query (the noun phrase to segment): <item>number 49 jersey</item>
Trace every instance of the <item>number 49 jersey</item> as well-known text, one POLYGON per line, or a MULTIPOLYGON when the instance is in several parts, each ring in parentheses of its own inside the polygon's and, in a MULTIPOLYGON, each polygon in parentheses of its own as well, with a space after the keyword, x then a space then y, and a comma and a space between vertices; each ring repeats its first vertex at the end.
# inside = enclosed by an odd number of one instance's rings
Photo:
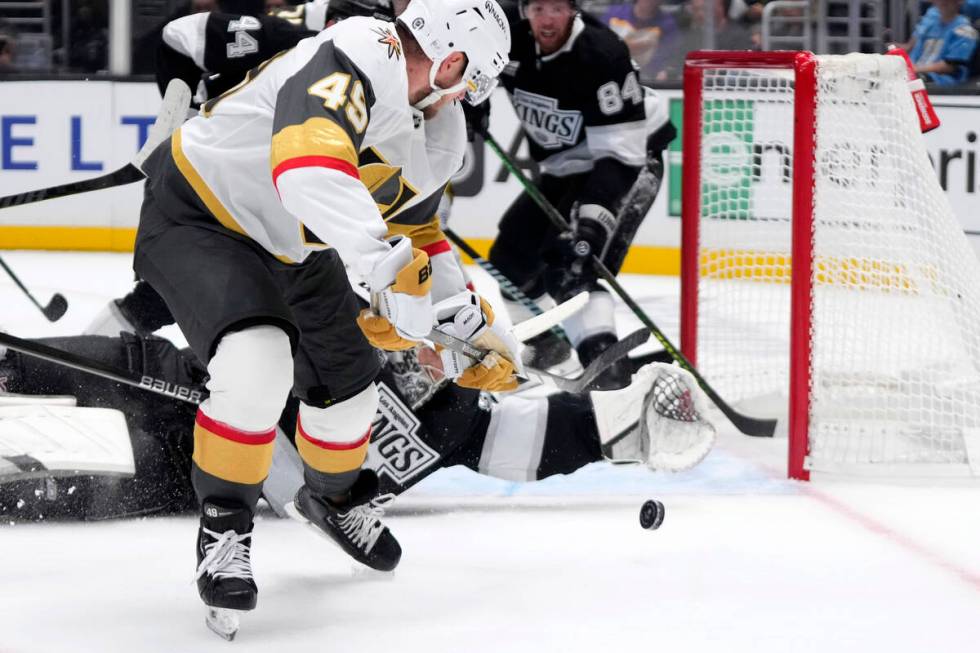
POLYGON ((646 137, 667 123, 667 111, 662 102, 651 102, 639 80, 625 43, 610 30, 599 23, 577 16, 573 22, 569 39, 561 49, 549 55, 539 55, 527 21, 513 22, 511 60, 500 77, 528 139, 531 157, 539 163, 542 173, 561 177, 590 171, 596 159, 611 157, 629 166, 642 166, 646 158, 646 137))
POLYGON ((382 239, 388 231, 377 204, 360 176, 360 152, 385 144, 389 160, 408 161, 415 131, 414 115, 408 103, 408 81, 402 47, 392 24, 377 19, 354 17, 337 24, 258 66, 237 86, 202 107, 201 115, 187 122, 172 136, 171 151, 177 167, 215 219, 229 230, 250 237, 270 253, 287 262, 300 262, 312 251, 334 246, 359 275, 366 276, 389 247, 382 239))

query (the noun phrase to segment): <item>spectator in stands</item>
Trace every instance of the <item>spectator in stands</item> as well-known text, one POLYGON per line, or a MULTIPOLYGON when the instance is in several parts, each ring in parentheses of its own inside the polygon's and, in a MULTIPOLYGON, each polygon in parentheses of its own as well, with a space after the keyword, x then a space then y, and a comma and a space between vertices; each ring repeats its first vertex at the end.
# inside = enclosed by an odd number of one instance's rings
POLYGON ((14 52, 16 37, 16 33, 12 26, 7 22, 0 18, 0 74, 14 72, 14 52))
POLYGON ((672 15, 661 10, 661 0, 634 0, 630 2, 610 6, 602 20, 625 41, 633 58, 640 67, 640 79, 661 81, 667 78, 669 68, 677 59, 679 54, 680 36, 678 27, 672 15))
POLYGON ((86 72, 95 72, 106 69, 108 64, 108 8, 106 0, 76 0, 72 5, 72 14, 70 26, 70 50, 68 54, 68 64, 71 69, 86 72))
POLYGON ((13 63, 14 55, 14 40, 8 33, 0 32, 0 74, 14 72, 14 67, 13 63))
POLYGON ((758 26, 754 26, 749 22, 738 20, 730 20, 727 0, 689 0, 677 20, 682 30, 681 53, 682 58, 690 51, 705 48, 706 5, 714 5, 714 28, 715 36, 713 48, 719 50, 758 50, 760 46, 760 36, 758 26))
POLYGON ((974 23, 974 27, 980 19, 980 0, 966 0, 963 4, 960 12, 969 18, 974 23))
POLYGON ((765 4, 765 0, 730 0, 727 4, 727 17, 730 21, 739 22, 745 25, 758 25, 761 21, 765 4))
POLYGON ((928 9, 915 27, 911 39, 904 47, 908 50, 916 71, 928 82, 941 86, 952 86, 965 82, 969 75, 969 68, 977 43, 977 32, 971 24, 970 19, 959 13, 961 0, 932 0, 933 6, 928 9))

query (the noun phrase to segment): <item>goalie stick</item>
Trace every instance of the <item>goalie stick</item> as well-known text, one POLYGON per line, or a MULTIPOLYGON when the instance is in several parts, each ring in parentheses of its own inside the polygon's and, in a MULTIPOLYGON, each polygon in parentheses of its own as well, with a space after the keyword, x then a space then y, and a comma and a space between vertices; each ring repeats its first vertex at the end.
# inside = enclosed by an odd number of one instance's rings
POLYGON ((150 129, 145 142, 133 159, 124 166, 114 171, 98 177, 45 188, 28 191, 0 198, 0 209, 4 209, 87 192, 121 186, 141 180, 146 176, 142 169, 142 165, 156 147, 170 136, 172 132, 185 121, 191 98, 191 91, 184 82, 174 78, 168 85, 163 98, 161 108, 153 125, 150 129))
MULTIPOLYGON (((637 317, 644 324, 679 365, 692 374, 705 393, 740 432, 747 435, 771 437, 775 432, 776 420, 754 418, 740 413, 727 403, 708 383, 625 290, 599 258, 590 253, 591 262, 599 277, 604 280, 637 317)), ((523 187, 532 200, 540 207, 556 229, 562 232, 570 232, 570 227, 567 221, 528 178, 524 174, 513 160, 500 146, 487 130, 480 130, 484 140, 523 187)))
MULTIPOLYGON (((167 380, 144 375, 138 379, 126 372, 92 359, 36 342, 23 339, 0 331, 0 347, 6 347, 21 353, 107 379, 132 387, 138 388, 190 404, 199 405, 208 395, 207 390, 203 387, 182 385, 167 380)), ((520 324, 524 330, 513 329, 512 333, 520 340, 522 333, 526 339, 549 328, 554 324, 565 319, 587 303, 589 293, 583 293, 537 317, 520 324)))
POLYGON ((137 379, 126 372, 94 360, 39 343, 22 339, 0 331, 0 347, 6 347, 24 354, 91 374, 177 400, 198 405, 206 398, 207 392, 202 388, 177 384, 170 381, 145 375, 137 379))

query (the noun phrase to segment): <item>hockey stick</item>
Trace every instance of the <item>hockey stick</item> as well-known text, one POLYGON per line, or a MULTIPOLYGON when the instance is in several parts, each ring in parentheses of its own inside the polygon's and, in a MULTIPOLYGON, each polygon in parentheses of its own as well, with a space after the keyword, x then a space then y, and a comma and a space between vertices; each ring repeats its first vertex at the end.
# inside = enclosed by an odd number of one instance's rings
MULTIPOLYGON (((664 348, 680 366, 692 374, 705 393, 738 430, 746 435, 759 436, 773 436, 777 420, 753 418, 739 413, 720 397, 717 393, 623 288, 609 270, 598 257, 590 253, 592 264, 599 277, 603 279, 646 327, 650 330, 664 348)), ((523 187, 527 193, 542 210, 558 231, 563 232, 571 231, 567 221, 539 190, 524 174, 517 165, 488 132, 484 129, 482 135, 484 140, 523 187)))
POLYGON ((0 265, 20 289, 28 298, 42 313, 50 322, 54 322, 60 319, 65 313, 68 307, 68 303, 64 296, 59 293, 55 293, 47 305, 42 306, 13 271, 0 256, 0 265))
POLYGON ((86 357, 0 332, 0 345, 21 353, 130 386, 198 406, 206 397, 206 392, 200 388, 182 385, 145 375, 138 379, 125 372, 86 357))
POLYGON ((142 165, 156 147, 170 136, 173 131, 183 123, 186 118, 191 96, 190 90, 184 82, 174 78, 169 84, 164 95, 161 108, 153 125, 150 129, 145 142, 133 159, 124 166, 114 171, 95 178, 25 192, 0 198, 0 209, 8 208, 87 192, 120 186, 139 181, 146 176, 142 169, 142 165))
MULTIPOLYGON (((501 290, 530 311, 535 316, 543 314, 543 310, 517 286, 506 277, 499 269, 481 255, 461 237, 447 227, 443 231, 447 238, 493 278, 498 284, 501 290)), ((550 329, 556 336, 567 341, 568 337, 560 326, 555 326, 550 329)))
MULTIPOLYGON (((581 375, 573 379, 528 367, 530 375, 552 383, 562 391, 573 393, 581 392, 609 367, 620 359, 626 356, 631 350, 644 344, 649 340, 650 332, 645 329, 640 329, 628 335, 605 350, 587 366, 581 375)), ((427 337, 431 341, 475 360, 480 360, 489 353, 467 341, 437 330, 432 330, 427 337)))

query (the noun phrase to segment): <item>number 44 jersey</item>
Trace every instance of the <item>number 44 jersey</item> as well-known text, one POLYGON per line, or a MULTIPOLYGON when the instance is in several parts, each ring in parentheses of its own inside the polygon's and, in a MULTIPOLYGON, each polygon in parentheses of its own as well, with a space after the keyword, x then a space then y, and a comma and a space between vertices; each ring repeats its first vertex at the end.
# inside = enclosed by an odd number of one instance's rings
POLYGON ((337 24, 275 56, 249 72, 240 84, 202 106, 201 115, 187 122, 172 138, 171 149, 177 167, 218 222, 228 229, 251 238, 271 254, 287 262, 300 262, 312 251, 332 246, 360 276, 366 275, 389 246, 382 241, 387 229, 377 204, 359 175, 359 153, 383 145, 393 160, 409 160, 417 119, 408 102, 408 84, 404 55, 393 24, 371 18, 354 17, 337 24), (406 151, 396 152, 400 142, 406 151))

